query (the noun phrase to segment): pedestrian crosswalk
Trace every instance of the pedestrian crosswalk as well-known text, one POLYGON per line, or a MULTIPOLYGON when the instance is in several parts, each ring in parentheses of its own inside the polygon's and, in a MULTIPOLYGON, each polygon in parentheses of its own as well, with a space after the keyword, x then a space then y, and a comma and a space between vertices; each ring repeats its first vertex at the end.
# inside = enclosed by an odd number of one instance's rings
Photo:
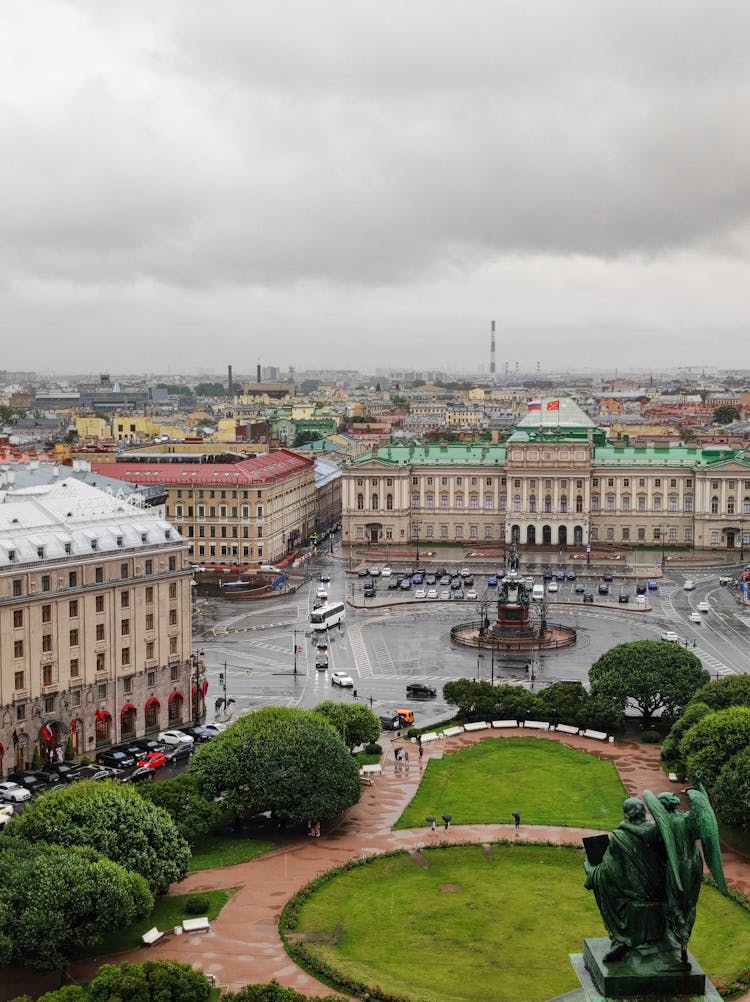
POLYGON ((712 675, 722 677, 730 675, 737 674, 735 670, 711 655, 707 654, 698 647, 694 652, 699 658, 704 666, 712 675))
POLYGON ((361 627, 356 624, 349 627, 347 631, 348 639, 356 669, 360 677, 365 678, 371 678, 374 674, 372 666, 365 643, 361 627))

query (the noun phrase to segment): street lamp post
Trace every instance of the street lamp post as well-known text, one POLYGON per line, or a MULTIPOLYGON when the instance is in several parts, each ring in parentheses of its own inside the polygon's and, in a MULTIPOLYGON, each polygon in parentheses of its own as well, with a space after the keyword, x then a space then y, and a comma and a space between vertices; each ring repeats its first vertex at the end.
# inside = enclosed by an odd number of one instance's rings
POLYGON ((413 529, 415 538, 416 548, 415 561, 418 566, 419 560, 419 536, 421 521, 417 520, 412 522, 413 529))
POLYGON ((297 662, 298 655, 301 651, 301 648, 298 647, 297 641, 297 637, 298 633, 304 635, 304 631, 297 630, 293 630, 294 661, 293 674, 296 676, 298 673, 298 660, 297 662))
POLYGON ((191 672, 191 680, 194 681, 194 691, 193 722, 196 727, 200 724, 201 680, 205 673, 205 664, 202 659, 205 651, 201 650, 191 656, 192 665, 191 672), (194 670, 194 678, 192 673, 194 670))
POLYGON ((662 570, 665 563, 665 555, 666 533, 666 526, 662 523, 661 536, 661 550, 662 548, 661 560, 662 570))

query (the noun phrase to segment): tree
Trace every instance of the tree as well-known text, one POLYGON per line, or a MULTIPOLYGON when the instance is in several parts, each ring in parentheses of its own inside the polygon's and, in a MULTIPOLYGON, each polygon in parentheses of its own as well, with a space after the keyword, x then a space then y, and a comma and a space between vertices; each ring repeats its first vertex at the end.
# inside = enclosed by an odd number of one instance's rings
MULTIPOLYGON (((294 989, 285 987, 274 980, 266 984, 249 985, 237 993, 222 993, 222 1002, 308 1002, 308 996, 302 995, 294 989)), ((344 1002, 344 997, 337 995, 330 995, 323 997, 318 997, 315 1002, 344 1002)))
POLYGON ((216 827, 223 816, 223 810, 221 805, 202 796, 198 788, 196 777, 189 773, 183 773, 174 778, 152 783, 141 783, 136 788, 145 799, 168 812, 175 824, 178 831, 190 846, 194 846, 196 842, 216 827))
POLYGON ((705 687, 698 692, 685 709, 681 716, 676 720, 662 745, 661 757, 664 763, 679 770, 681 766, 684 768, 681 758, 680 748, 682 739, 689 729, 705 716, 712 712, 710 707, 704 703, 698 701, 701 694, 705 692, 705 687))
POLYGON ((727 425, 739 420, 741 416, 739 410, 735 406, 729 405, 722 405, 714 410, 713 419, 714 423, 720 425, 727 425))
POLYGON ((550 722, 577 725, 587 700, 587 693, 581 682, 559 682, 550 686, 539 693, 539 700, 546 712, 544 718, 550 722))
POLYGON ((443 694, 446 702, 457 707, 457 718, 465 722, 499 719, 514 719, 519 720, 532 719, 543 714, 544 710, 538 697, 522 688, 506 685, 493 686, 488 682, 460 679, 447 683, 443 689, 443 694))
POLYGON ((37 1002, 88 1002, 88 996, 85 989, 79 985, 67 985, 57 989, 46 993, 39 998, 37 1002))
POLYGON ((348 752, 338 733, 315 712, 289 708, 270 707, 242 716, 231 727, 195 752, 190 768, 202 795, 208 798, 220 797, 227 812, 236 817, 272 810, 282 821, 299 822, 312 818, 326 820, 358 802, 361 793, 357 763, 348 752))
POLYGON ((736 755, 745 750, 750 743, 750 707, 730 707, 706 715, 687 732, 680 743, 681 758, 685 761, 689 775, 695 778, 700 771, 705 787, 713 787, 724 765, 736 755))
POLYGON ((728 760, 721 769, 712 790, 712 803, 719 819, 737 830, 746 831, 750 829, 750 745, 728 760))
POLYGON ((195 395, 201 397, 214 397, 227 396, 229 392, 228 388, 219 382, 201 382, 195 386, 194 391, 195 395))
POLYGON ((750 706, 750 675, 734 675, 710 681, 696 693, 691 703, 702 703, 714 710, 724 709, 734 705, 743 705, 750 706))
POLYGON ((88 988, 88 1002, 178 1002, 207 1002, 211 993, 207 978, 201 970, 196 970, 189 965, 168 960, 102 966, 88 988))
POLYGON ((381 728, 379 717, 369 708, 360 703, 344 703, 332 701, 326 701, 315 707, 314 712, 321 716, 338 731, 348 749, 352 752, 355 747, 376 742, 380 736, 381 728))
POLYGON ((13 820, 13 835, 34 843, 52 843, 65 846, 90 846, 125 868, 143 876, 154 893, 163 895, 171 883, 182 879, 187 873, 191 851, 167 812, 144 799, 135 788, 110 782, 82 781, 29 803, 23 815, 13 820))
POLYGON ((149 913, 153 907, 153 900, 145 880, 89 848, 31 844, 16 836, 19 828, 14 818, 12 833, 3 837, 0 855, 0 964, 28 967, 38 971, 47 971, 64 967, 73 949, 100 943, 104 937, 149 913))
POLYGON ((658 640, 641 640, 615 646, 599 658, 592 666, 589 672, 590 691, 593 697, 610 700, 624 712, 629 701, 637 706, 641 714, 644 728, 649 728, 654 716, 659 714, 668 720, 674 719, 699 688, 708 681, 710 676, 696 656, 679 645, 658 640))

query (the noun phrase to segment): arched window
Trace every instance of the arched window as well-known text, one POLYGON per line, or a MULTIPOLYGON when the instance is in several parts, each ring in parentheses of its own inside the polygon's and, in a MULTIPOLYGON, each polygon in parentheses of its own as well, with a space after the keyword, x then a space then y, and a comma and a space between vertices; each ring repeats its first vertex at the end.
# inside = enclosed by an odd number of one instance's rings
POLYGON ((182 721, 183 713, 183 705, 184 701, 182 693, 178 691, 174 691, 169 695, 168 706, 168 719, 171 726, 182 721))
POLYGON ((567 513, 568 509, 568 499, 566 494, 562 494, 560 500, 560 509, 561 513, 567 513))
POLYGON ((583 513, 583 497, 577 494, 575 503, 576 507, 576 513, 583 513))
POLYGON ((669 494, 669 512, 676 512, 678 503, 677 495, 673 494, 669 494))
MULTIPOLYGON (((537 504, 536 497, 535 493, 529 496, 529 504, 528 508, 530 513, 535 513, 537 504)), ((531 542, 531 540, 528 541, 531 542)))
POLYGON ((145 726, 147 731, 159 728, 160 702, 156 697, 152 697, 147 700, 145 707, 145 726))
POLYGON ((371 510, 378 510, 379 506, 379 497, 377 493, 373 493, 371 497, 371 510))
POLYGON ((544 502, 544 513, 551 513, 552 509, 552 500, 551 495, 545 495, 544 502))
POLYGON ((519 494, 513 494, 513 512, 521 512, 521 498, 519 494))
POLYGON ((735 515, 735 496, 730 496, 727 500, 727 515, 735 515))
POLYGON ((598 511, 600 506, 600 499, 598 494, 593 494, 591 500, 591 505, 592 511, 598 511))
POLYGON ((535 544, 536 540, 536 530, 535 526, 531 525, 527 527, 527 543, 531 545, 535 544))
POLYGON ((653 500, 654 504, 654 511, 659 512, 662 510, 662 495, 655 495, 653 500))
POLYGON ((461 494, 457 494, 455 497, 455 507, 458 509, 463 509, 464 505, 464 496, 461 494))
POLYGON ((121 709, 121 733, 123 738, 129 735, 135 735, 136 723, 137 709, 132 703, 128 703, 121 709))
POLYGON ((630 511, 631 504, 631 500, 630 495, 622 495, 622 507, 623 511, 630 511))
POLYGON ((711 514, 719 514, 719 500, 717 496, 712 496, 710 504, 711 514))
POLYGON ((387 510, 393 510, 393 495, 389 493, 386 496, 386 506, 387 510))
POLYGON ((357 493, 357 510, 364 510, 364 498, 362 493, 357 493))

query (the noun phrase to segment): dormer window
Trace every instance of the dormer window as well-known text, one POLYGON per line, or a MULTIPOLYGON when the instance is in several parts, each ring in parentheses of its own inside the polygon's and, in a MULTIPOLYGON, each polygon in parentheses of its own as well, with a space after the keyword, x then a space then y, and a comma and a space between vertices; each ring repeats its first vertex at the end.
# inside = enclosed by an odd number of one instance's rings
POLYGON ((44 546, 38 546, 37 549, 37 557, 40 559, 44 559, 44 552, 45 554, 44 546))
POLYGON ((64 544, 64 550, 66 555, 72 555, 72 545, 69 541, 64 544))
POLYGON ((119 534, 116 538, 116 544, 118 548, 122 548, 123 546, 123 536, 119 534))
POLYGON ((13 548, 8 551, 8 558, 10 562, 11 562, 15 561, 16 557, 16 552, 13 548))
POLYGON ((147 543, 148 539, 148 534, 144 532, 145 533, 141 533, 141 543, 147 543))
POLYGON ((96 538, 92 538, 94 539, 91 539, 91 550, 95 552, 98 548, 98 541, 96 538))
POLYGON ((171 538, 171 530, 166 528, 165 533, 165 540, 170 540, 171 538))

